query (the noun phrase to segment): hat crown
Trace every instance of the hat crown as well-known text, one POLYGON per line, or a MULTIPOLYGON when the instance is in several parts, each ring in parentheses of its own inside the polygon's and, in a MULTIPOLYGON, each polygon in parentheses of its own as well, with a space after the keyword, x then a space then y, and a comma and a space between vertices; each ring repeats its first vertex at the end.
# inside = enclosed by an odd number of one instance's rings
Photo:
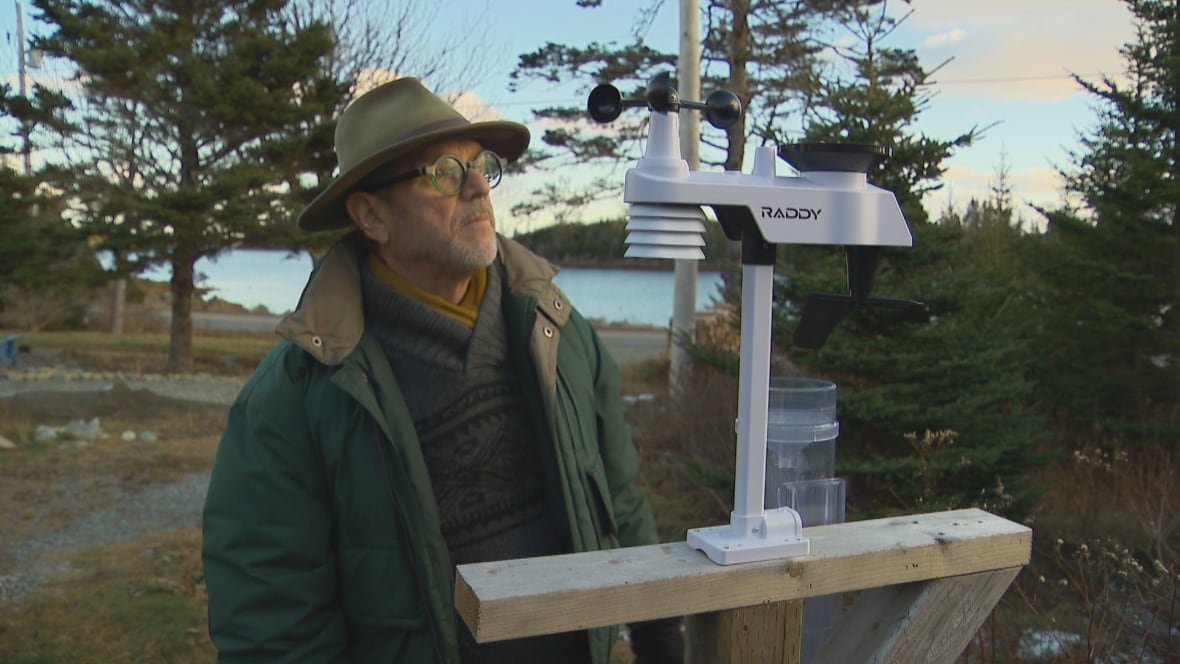
POLYGON ((374 156, 396 145, 403 144, 417 136, 441 129, 470 125, 469 121, 441 99, 429 91, 418 79, 402 78, 382 85, 361 96, 345 109, 338 122, 335 133, 335 144, 340 173, 348 171, 374 156))
POLYGON ((475 140, 508 162, 514 161, 524 153, 529 143, 529 131, 524 125, 506 120, 471 122, 414 78, 402 78, 379 86, 359 97, 343 111, 335 127, 335 149, 339 170, 337 177, 299 213, 297 224, 305 230, 325 230, 347 226, 351 223, 344 205, 345 196, 365 177, 381 166, 439 141, 459 139, 475 140))

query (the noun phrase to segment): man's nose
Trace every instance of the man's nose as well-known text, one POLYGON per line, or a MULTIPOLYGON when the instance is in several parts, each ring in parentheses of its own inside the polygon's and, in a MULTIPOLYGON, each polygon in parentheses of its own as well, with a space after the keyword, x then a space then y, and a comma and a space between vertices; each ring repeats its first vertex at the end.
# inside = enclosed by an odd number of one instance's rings
POLYGON ((464 198, 474 199, 482 196, 486 196, 490 193, 491 187, 483 174, 474 169, 467 170, 465 181, 463 185, 462 194, 464 198))

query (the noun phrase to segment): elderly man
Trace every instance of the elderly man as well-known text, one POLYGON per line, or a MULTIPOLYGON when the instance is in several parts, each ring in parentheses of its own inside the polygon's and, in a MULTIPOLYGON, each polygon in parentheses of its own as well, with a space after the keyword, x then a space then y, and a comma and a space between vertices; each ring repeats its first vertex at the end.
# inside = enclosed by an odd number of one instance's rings
MULTIPOLYGON (((608 662, 618 630, 605 629, 478 645, 457 619, 452 602, 454 565, 654 543, 657 535, 650 504, 634 484, 639 465, 621 413, 615 365, 594 331, 552 283, 555 267, 497 233, 489 191, 501 181, 503 165, 524 153, 530 137, 525 126, 510 122, 470 122, 414 79, 399 79, 359 97, 339 118, 335 141, 341 174, 299 215, 300 228, 318 230, 356 226, 319 262, 296 308, 277 328, 284 338, 259 366, 232 407, 214 467, 204 514, 203 558, 209 595, 210 633, 223 661, 492 662, 608 662)), ((675 620, 632 626, 632 643, 640 662, 678 662, 681 648, 675 620)))

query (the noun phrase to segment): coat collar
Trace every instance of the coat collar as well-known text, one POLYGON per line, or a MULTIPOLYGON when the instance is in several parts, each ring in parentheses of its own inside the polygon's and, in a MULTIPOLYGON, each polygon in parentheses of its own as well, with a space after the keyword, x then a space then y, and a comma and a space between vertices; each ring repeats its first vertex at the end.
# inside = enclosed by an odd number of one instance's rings
MULTIPOLYGON (((305 350, 323 364, 332 366, 339 365, 357 347, 364 332, 363 309, 360 282, 360 262, 367 252, 358 232, 352 232, 336 243, 319 262, 303 291, 296 310, 282 319, 275 330, 279 335, 305 350)), ((512 240, 498 235, 498 253, 496 264, 503 271, 505 288, 511 293, 536 298, 538 311, 558 326, 564 325, 570 315, 571 307, 567 297, 552 282, 559 268, 512 240)))

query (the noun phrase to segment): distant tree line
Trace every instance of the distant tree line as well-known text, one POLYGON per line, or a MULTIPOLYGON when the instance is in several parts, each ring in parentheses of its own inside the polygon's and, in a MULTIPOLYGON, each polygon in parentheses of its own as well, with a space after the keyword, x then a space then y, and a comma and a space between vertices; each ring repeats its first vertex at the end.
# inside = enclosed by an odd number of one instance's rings
MULTIPOLYGON (((627 219, 584 223, 555 224, 525 233, 517 233, 513 238, 559 266, 585 266, 614 267, 634 269, 672 269, 672 260, 629 259, 624 257, 627 219)), ((728 241, 719 225, 714 223, 706 225, 705 243, 705 259, 699 264, 706 269, 719 269, 733 265, 735 245, 728 241)))

